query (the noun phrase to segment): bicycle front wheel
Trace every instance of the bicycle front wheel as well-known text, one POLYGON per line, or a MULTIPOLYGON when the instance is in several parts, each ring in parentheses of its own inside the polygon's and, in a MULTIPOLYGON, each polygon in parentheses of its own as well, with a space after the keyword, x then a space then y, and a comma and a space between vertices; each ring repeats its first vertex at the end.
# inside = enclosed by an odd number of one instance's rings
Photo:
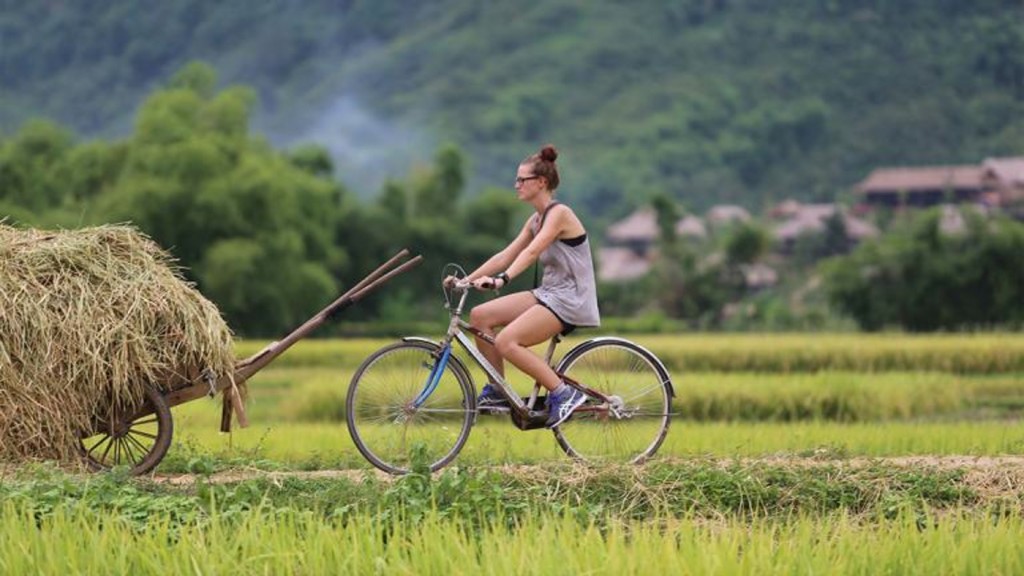
POLYGON ((409 341, 389 345, 368 357, 354 374, 347 394, 346 419, 349 432, 359 452, 376 467, 391 474, 406 474, 417 464, 427 464, 431 471, 436 471, 454 459, 467 440, 475 415, 475 400, 471 382, 463 367, 454 357, 450 357, 440 373, 435 375, 435 369, 443 355, 441 347, 431 342, 409 341))
POLYGON ((660 361, 649 351, 629 341, 616 338, 603 338, 582 343, 567 354, 559 364, 556 370, 579 383, 603 394, 609 399, 606 403, 590 397, 569 419, 554 430, 557 441, 564 451, 572 457, 595 462, 640 463, 652 456, 664 441, 669 427, 672 390, 670 377, 660 361))

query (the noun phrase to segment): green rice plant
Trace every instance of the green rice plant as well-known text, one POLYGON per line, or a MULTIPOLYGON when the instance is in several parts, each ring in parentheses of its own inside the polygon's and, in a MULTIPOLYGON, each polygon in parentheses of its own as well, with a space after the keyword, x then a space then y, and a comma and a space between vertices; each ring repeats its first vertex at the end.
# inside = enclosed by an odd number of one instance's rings
POLYGON ((931 371, 961 373, 999 373, 1024 371, 1024 335, 1017 333, 983 333, 973 334, 913 335, 901 334, 734 334, 655 335, 636 338, 659 356, 672 370, 738 372, 810 372, 822 370, 869 372, 902 371, 931 371))
MULTIPOLYGON (((813 372, 821 370, 867 372, 904 371, 927 371, 961 373, 993 373, 1024 372, 1024 333, 940 334, 936 335, 884 334, 796 334, 788 333, 752 334, 688 333, 682 334, 630 335, 631 339, 651 350, 673 371, 728 372, 813 372)), ((371 353, 396 339, 311 339, 300 342, 275 362, 275 366, 325 366, 354 368, 371 353)), ((239 356, 246 356, 262 349, 266 341, 240 341, 234 346, 239 356)), ((573 336, 559 346, 563 354, 577 343, 599 334, 573 336)), ((440 338, 440 326, 437 334, 421 334, 433 338, 440 338)))
MULTIPOLYGON (((1021 381, 1014 375, 957 375, 941 373, 877 373, 824 372, 815 374, 694 373, 676 379, 675 417, 659 457, 689 457, 707 455, 717 457, 786 455, 889 456, 928 454, 998 455, 1024 452, 1024 435, 1019 427, 996 419, 977 419, 992 415, 994 400, 1012 402, 1021 397, 1021 381)), ((368 466, 354 447, 343 423, 344 399, 351 370, 327 367, 270 367, 252 380, 253 395, 249 403, 252 426, 226 435, 216 432, 221 412, 219 402, 197 401, 175 408, 176 439, 162 470, 187 471, 194 466, 218 468, 245 463, 263 468, 362 468, 368 466)), ((518 431, 507 418, 481 416, 456 464, 525 464, 566 460, 551 434, 544 430, 518 431)), ((514 384, 524 394, 532 384, 521 379, 514 384)))
POLYGON ((1019 426, 993 421, 842 423, 809 421, 794 423, 749 423, 737 422, 695 423, 685 422, 675 423, 659 453, 663 455, 690 456, 705 455, 718 457, 749 456, 802 456, 847 457, 864 456, 891 457, 917 455, 964 455, 968 456, 1015 455, 1024 452, 1024 430, 1019 426))
MULTIPOLYGON (((895 457, 921 455, 954 455, 967 456, 1018 455, 1024 452, 1024 428, 997 421, 897 422, 841 423, 818 421, 783 423, 749 422, 711 422, 674 421, 655 459, 663 458, 806 457, 810 458, 895 457)), ((359 455, 343 425, 319 423, 280 423, 255 425, 225 436, 204 423, 199 426, 183 418, 167 459, 159 471, 185 471, 188 460, 205 457, 225 462, 248 463, 257 467, 309 469, 369 468, 369 464, 359 455)), ((520 431, 505 420, 480 419, 455 465, 517 465, 569 461, 547 430, 520 431)))
POLYGON ((860 574, 1012 574, 1024 571, 1024 550, 1018 543, 1024 526, 1018 513, 999 517, 968 513, 929 517, 907 512, 889 520, 868 521, 839 512, 822 516, 799 516, 790 520, 724 518, 714 521, 696 518, 654 517, 646 521, 585 525, 568 516, 548 513, 524 518, 513 527, 497 522, 482 527, 430 513, 415 524, 383 519, 371 514, 357 515, 338 525, 312 514, 276 510, 272 521, 262 512, 232 518, 214 517, 206 524, 173 529, 167 521, 154 520, 142 529, 115 517, 79 508, 62 511, 42 520, 8 503, 0 507, 0 572, 13 574, 100 573, 164 574, 192 573, 203 574, 371 574, 388 573, 417 574, 764 574, 787 573, 860 574))
MULTIPOLYGON (((952 414, 970 407, 975 390, 992 390, 992 383, 986 380, 943 373, 914 372, 908 373, 881 373, 819 372, 815 373, 773 374, 731 373, 698 373, 685 375, 676 386, 677 396, 673 404, 676 412, 683 420, 714 421, 782 421, 825 420, 848 422, 922 418, 952 414)), ((1015 386, 1018 395, 1024 398, 1024 381, 1015 386)))
MULTIPOLYGON (((697 373, 676 375, 673 411, 679 419, 704 421, 775 421, 832 420, 845 422, 911 419, 1013 415, 1024 407, 1024 379, 1008 375, 961 375, 933 372, 904 372, 866 373, 825 371, 814 373, 697 373)), ((340 368, 277 368, 267 370, 273 387, 266 395, 260 393, 252 402, 254 414, 277 421, 326 422, 343 422, 345 418, 345 398, 352 371, 340 368)), ((532 384, 522 375, 510 374, 515 388, 526 396, 532 384)), ((254 380, 254 388, 261 390, 262 375, 254 380)))

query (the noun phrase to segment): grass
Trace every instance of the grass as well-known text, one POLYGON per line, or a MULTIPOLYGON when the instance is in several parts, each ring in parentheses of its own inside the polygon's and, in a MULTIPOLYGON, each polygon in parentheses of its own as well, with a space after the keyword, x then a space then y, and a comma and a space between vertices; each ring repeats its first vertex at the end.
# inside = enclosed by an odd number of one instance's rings
MULTIPOLYGON (((899 419, 948 418, 979 415, 983 410, 985 417, 1018 416, 1024 405, 1024 378, 1021 374, 965 375, 925 371, 873 373, 824 371, 815 373, 795 373, 701 372, 676 374, 674 384, 676 395, 672 411, 682 419, 704 421, 798 421, 805 420, 874 421, 899 419)), ((270 418, 283 421, 344 422, 345 398, 352 372, 342 368, 304 367, 300 368, 272 368, 252 380, 254 393, 253 408, 270 418), (262 409, 273 405, 273 413, 262 409)), ((528 394, 533 383, 520 373, 511 373, 513 385, 524 396, 528 394)))
MULTIPOLYGON (((723 334, 691 333, 655 335, 630 334, 628 338, 652 350, 672 371, 729 372, 815 372, 821 370, 868 372, 904 371, 935 371, 966 374, 1024 372, 1024 333, 940 334, 932 335, 884 334, 723 334)), ((334 367, 353 368, 375 350, 397 339, 355 339, 304 339, 274 362, 276 367, 334 367)), ((242 341, 236 343, 236 354, 243 358, 258 351, 267 343, 262 341, 242 341)), ((574 344, 606 333, 594 331, 568 339, 559 346, 559 352, 565 354, 574 344)), ((437 339, 445 328, 438 324, 437 331, 418 335, 437 339)), ((543 353, 543 345, 536 348, 543 353)))
MULTIPOLYGON (((419 471, 398 479, 380 479, 354 448, 343 423, 344 395, 356 364, 385 341, 307 341, 251 380, 250 428, 219 434, 220 401, 197 401, 174 408, 175 443, 159 471, 193 473, 195 483, 182 487, 126 477, 123 470, 95 476, 72 476, 47 467, 27 466, 0 474, 0 573, 349 573, 482 574, 671 573, 675 574, 872 573, 1007 574, 1024 572, 1022 471, 962 461, 958 464, 878 460, 874 457, 1024 455, 1024 427, 1012 419, 1022 407, 1022 371, 1005 354, 1023 356, 1021 336, 873 337, 643 337, 642 341, 674 364, 714 367, 676 372, 676 418, 656 460, 642 467, 574 466, 547 431, 520 432, 505 418, 481 418, 455 465, 432 477, 419 471), (314 475, 249 475, 245 470, 351 470, 314 475), (829 354, 858 368, 819 369, 829 354), (225 482, 213 473, 229 468, 243 477, 225 482)), ((531 382, 513 371, 515 387, 525 393, 531 382)))
POLYGON ((80 507, 58 512, 42 520, 7 503, 0 510, 0 572, 14 574, 84 573, 309 574, 343 573, 471 574, 750 574, 803 573, 840 574, 1012 574, 1024 571, 1024 550, 1018 544, 1024 526, 1019 515, 997 517, 971 513, 930 518, 908 513, 889 520, 867 523, 841 512, 819 516, 798 516, 789 520, 725 518, 710 522, 703 518, 657 516, 648 520, 605 524, 580 522, 571 516, 548 513, 524 518, 513 527, 500 522, 483 525, 429 513, 415 523, 383 522, 372 514, 359 514, 339 524, 312 514, 287 511, 276 513, 271 522, 265 513, 253 513, 234 518, 215 515, 203 525, 176 526, 165 520, 156 520, 142 527, 109 514, 96 514, 80 507))
MULTIPOLYGON (((807 457, 825 455, 843 457, 867 456, 872 457, 915 455, 1024 455, 1024 426, 1015 422, 985 421, 958 421, 954 422, 894 422, 846 424, 829 422, 773 423, 707 423, 673 422, 666 440, 657 455, 667 457, 713 457, 720 458, 782 456, 807 457)), ((262 423, 225 435, 218 433, 211 417, 218 409, 208 406, 209 414, 193 420, 184 410, 177 413, 175 443, 160 470, 181 471, 188 461, 198 458, 214 459, 264 467, 268 461, 287 468, 316 469, 363 467, 368 466, 356 450, 343 423, 262 423)), ((496 464, 562 461, 566 459, 550 432, 543 430, 520 432, 507 420, 480 421, 472 430, 469 441, 455 462, 463 464, 496 464)))
POLYGON ((129 482, 119 472, 79 478, 44 466, 0 479, 0 500, 29 511, 39 520, 78 507, 130 521, 142 528, 156 520, 166 520, 177 526, 203 524, 218 516, 235 517, 256 512, 272 516, 281 511, 312 514, 340 522, 365 514, 402 521, 419 520, 430 514, 485 525, 500 521, 512 527, 522 520, 548 513, 572 516, 582 523, 608 524, 660 517, 724 518, 729 517, 789 519, 795 516, 843 511, 871 522, 909 511, 925 514, 963 510, 1020 510, 1023 496, 1011 487, 1024 477, 1024 470, 991 470, 983 476, 963 466, 906 465, 897 467, 871 461, 852 466, 831 462, 801 464, 785 462, 689 460, 681 462, 663 462, 639 468, 631 466, 589 467, 566 463, 535 466, 528 468, 455 467, 434 475, 428 474, 422 464, 414 461, 412 473, 396 479, 344 474, 237 477, 227 482, 200 474, 193 483, 178 485, 143 479, 129 482))
MULTIPOLYGON (((801 456, 860 456, 1024 454, 1024 428, 1015 421, 1000 418, 1013 412, 1023 396, 1021 375, 961 375, 931 372, 879 373, 823 372, 814 374, 693 373, 678 379, 674 409, 678 414, 658 455, 672 457, 801 456), (847 422, 827 418, 828 413, 847 417, 847 422)), ((219 434, 220 402, 199 400, 175 408, 175 443, 160 470, 172 471, 233 465, 305 469, 360 468, 368 466, 355 449, 343 422, 344 397, 353 368, 271 366, 252 380, 248 408, 252 426, 227 435, 219 434)), ((480 418, 456 464, 489 464, 554 462, 566 460, 549 431, 520 432, 505 418, 480 418)), ((531 385, 522 375, 515 373, 514 385, 525 395, 531 385)))

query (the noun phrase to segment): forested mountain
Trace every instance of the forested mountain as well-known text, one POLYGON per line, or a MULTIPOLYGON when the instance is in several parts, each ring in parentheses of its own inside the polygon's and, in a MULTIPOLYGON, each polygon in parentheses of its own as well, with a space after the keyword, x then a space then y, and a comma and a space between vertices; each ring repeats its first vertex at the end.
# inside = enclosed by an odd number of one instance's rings
POLYGON ((693 210, 718 202, 737 202, 756 209, 775 199, 832 199, 879 164, 976 163, 986 156, 1024 154, 1024 5, 1018 0, 638 0, 631 2, 555 0, 528 3, 467 0, 402 1, 392 0, 166 0, 155 4, 121 0, 6 2, 0 14, 0 135, 11 134, 30 116, 48 117, 86 137, 117 137, 131 132, 135 112, 145 95, 190 60, 209 61, 224 81, 256 88, 255 127, 279 147, 318 138, 333 150, 341 179, 366 198, 379 190, 371 181, 394 171, 400 176, 409 158, 432 158, 443 141, 464 149, 470 172, 470 194, 486 185, 509 185, 517 161, 549 140, 563 150, 565 195, 595 217, 619 215, 631 204, 663 191, 693 210))

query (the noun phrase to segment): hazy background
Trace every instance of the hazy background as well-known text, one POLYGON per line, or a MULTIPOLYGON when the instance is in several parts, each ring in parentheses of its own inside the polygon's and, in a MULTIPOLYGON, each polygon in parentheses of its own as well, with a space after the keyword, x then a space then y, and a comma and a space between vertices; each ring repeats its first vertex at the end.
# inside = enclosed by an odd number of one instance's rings
POLYGON ((135 111, 146 94, 190 60, 210 62, 223 84, 240 83, 256 89, 253 127, 279 147, 317 141, 330 149, 340 178, 364 198, 374 195, 386 175, 401 177, 413 163, 430 160, 439 142, 452 142, 467 152, 471 193, 484 185, 506 185, 517 161, 548 140, 561 146, 569 173, 565 193, 595 216, 626 213, 631 202, 663 191, 697 210, 725 200, 755 209, 783 198, 831 200, 878 165, 976 162, 985 156, 1018 154, 1024 147, 1024 35, 1021 3, 1014 0, 951 1, 735 0, 642 1, 625 3, 554 0, 532 3, 449 0, 425 2, 289 0, 204 2, 175 0, 153 5, 129 1, 7 3, 0 14, 0 128, 8 134, 33 115, 54 119, 84 137, 118 137, 131 132, 135 111))
POLYGON ((371 331, 401 331, 404 322, 433 321, 441 312, 435 285, 445 262, 473 267, 509 242, 529 213, 511 191, 517 162, 549 141, 559 146, 563 184, 558 192, 586 221, 602 278, 599 294, 609 329, 878 330, 964 330, 1019 327, 1024 320, 1024 226, 1000 211, 859 211, 852 187, 876 167, 979 164, 987 158, 1024 156, 1024 6, 1017 0, 822 0, 546 1, 542 2, 277 0, 255 2, 174 0, 153 4, 113 1, 3 3, 0 12, 0 218, 21 226, 70 228, 129 221, 170 250, 240 333, 275 335, 301 321, 402 246, 424 254, 425 265, 350 316, 371 331), (785 241, 775 207, 786 199, 825 206, 834 216, 785 241), (627 246, 609 232, 618 220, 644 208, 654 211, 637 227, 644 238, 627 246), (615 281, 607 250, 616 250, 642 273, 615 281), (735 205, 751 217, 723 222, 711 216, 719 204, 735 205), (705 234, 689 237, 674 228, 685 217, 699 218, 705 234), (848 217, 855 214, 877 235, 852 237, 848 217))

